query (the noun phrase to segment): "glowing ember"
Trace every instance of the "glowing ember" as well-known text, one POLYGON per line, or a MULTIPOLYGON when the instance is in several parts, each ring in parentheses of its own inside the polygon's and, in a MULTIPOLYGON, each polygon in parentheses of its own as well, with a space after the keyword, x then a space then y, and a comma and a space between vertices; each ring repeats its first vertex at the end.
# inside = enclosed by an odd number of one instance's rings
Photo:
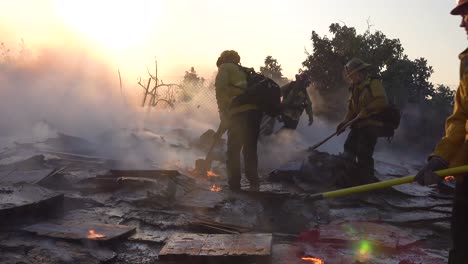
POLYGON ((302 257, 301 260, 313 263, 314 264, 325 264, 325 263, 322 259, 314 257, 302 257))
POLYGON ((220 192, 222 189, 221 187, 216 186, 216 184, 211 184, 210 191, 216 192, 220 192))
POLYGON ((106 237, 105 235, 101 234, 96 234, 95 231, 96 230, 90 229, 87 238, 92 239, 98 238, 102 238, 106 237))
POLYGON ((207 171, 207 176, 210 177, 216 177, 221 175, 215 173, 212 171, 207 171))
POLYGON ((455 177, 453 176, 447 176, 443 179, 446 181, 454 181, 455 179, 455 177))

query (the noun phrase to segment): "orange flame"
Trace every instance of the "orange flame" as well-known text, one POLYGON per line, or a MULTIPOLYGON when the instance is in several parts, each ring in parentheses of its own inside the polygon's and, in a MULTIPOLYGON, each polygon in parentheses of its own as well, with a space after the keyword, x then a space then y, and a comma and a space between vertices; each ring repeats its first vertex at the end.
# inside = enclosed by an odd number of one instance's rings
POLYGON ((87 238, 92 239, 98 238, 102 238, 106 237, 105 235, 101 234, 97 234, 96 235, 95 230, 91 229, 89 231, 89 236, 88 234, 87 238))
POLYGON ((314 264, 325 264, 325 263, 322 259, 314 257, 302 257, 301 260, 313 263, 314 264))
POLYGON ((216 192, 220 192, 222 189, 221 187, 216 186, 216 184, 211 184, 210 189, 210 191, 216 192))
POLYGON ((453 176, 447 176, 443 179, 446 181, 454 181, 455 179, 455 177, 453 176))
POLYGON ((207 176, 210 177, 216 177, 221 175, 215 173, 212 171, 207 171, 207 176))

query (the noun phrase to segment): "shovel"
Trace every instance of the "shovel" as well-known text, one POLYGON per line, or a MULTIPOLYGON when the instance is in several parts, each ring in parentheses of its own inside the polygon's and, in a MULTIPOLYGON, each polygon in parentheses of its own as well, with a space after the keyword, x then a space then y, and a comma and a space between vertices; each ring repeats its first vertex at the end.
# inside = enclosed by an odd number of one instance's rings
POLYGON ((332 134, 325 139, 318 143, 310 147, 309 150, 314 150, 325 143, 333 137, 337 135, 343 131, 348 127, 350 126, 360 119, 359 117, 356 117, 344 125, 340 131, 337 131, 332 134))
POLYGON ((207 174, 207 172, 211 170, 211 164, 213 159, 212 156, 212 152, 214 148, 221 138, 224 133, 226 132, 227 128, 223 122, 220 122, 220 124, 213 138, 212 144, 210 146, 206 155, 205 159, 197 159, 195 162, 195 170, 199 175, 203 176, 207 174))

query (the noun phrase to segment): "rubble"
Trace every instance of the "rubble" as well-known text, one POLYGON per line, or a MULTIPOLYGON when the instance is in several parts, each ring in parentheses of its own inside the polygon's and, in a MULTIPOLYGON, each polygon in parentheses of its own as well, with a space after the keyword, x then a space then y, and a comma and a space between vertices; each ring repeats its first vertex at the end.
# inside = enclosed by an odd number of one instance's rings
MULTIPOLYGON (((220 176, 196 176, 178 163, 168 168, 155 166, 153 161, 147 160, 135 163, 97 155, 88 143, 77 138, 59 134, 58 138, 37 144, 21 144, 0 154, 3 161, 0 166, 0 216, 7 215, 10 222, 15 222, 15 226, 4 226, 0 232, 0 262, 49 263, 185 263, 190 254, 202 261, 250 261, 254 263, 306 263, 301 258, 316 257, 330 263, 337 259, 341 261, 356 261, 355 250, 344 245, 360 241, 359 233, 371 234, 386 250, 373 253, 370 257, 375 263, 397 263, 411 257, 432 263, 448 258, 443 252, 449 247, 449 242, 440 238, 448 237, 448 220, 450 216, 452 193, 442 193, 436 188, 408 184, 390 189, 357 195, 313 202, 303 199, 304 195, 341 188, 352 183, 346 181, 346 175, 354 172, 353 164, 339 156, 316 151, 308 152, 301 158, 291 160, 288 164, 271 172, 262 170, 260 192, 247 192, 248 182, 242 178, 240 193, 228 190, 222 151, 218 153, 220 162, 212 170, 220 176), (303 238, 304 234, 319 231, 322 239, 315 240, 312 248, 303 238), (357 233, 332 233, 345 225, 354 226, 357 233), (192 238, 191 247, 179 246, 183 238, 192 238), (407 235, 405 228, 410 228, 416 232, 407 235), (423 242, 427 243, 425 247, 412 247, 423 242), (199 236, 204 242, 192 243, 199 236), (404 245, 412 250, 398 250, 404 245), (103 243, 112 238, 112 243, 103 243), (31 217, 34 213, 41 217, 31 217), (86 145, 80 148, 80 142, 86 145), (379 259, 393 260, 385 262, 379 259)), ((172 138, 150 132, 138 135, 138 145, 147 141, 178 149, 192 146, 194 152, 203 155, 196 143, 181 131, 172 138), (186 138, 178 145, 177 137, 186 138)), ((382 180, 403 176, 414 169, 401 164, 376 161, 376 176, 382 180)))
POLYGON ((25 183, 34 184, 38 184, 46 178, 53 175, 52 174, 57 170, 53 169, 44 169, 40 170, 36 170, 22 171, 13 170, 2 175, 0 175, 0 183, 2 184, 25 183))
POLYGON ((62 193, 58 193, 35 185, 25 184, 15 184, 11 185, 2 185, 0 188, 0 224, 8 226, 13 224, 17 224, 35 219, 39 219, 42 217, 52 216, 58 214, 62 211, 63 195, 62 193))

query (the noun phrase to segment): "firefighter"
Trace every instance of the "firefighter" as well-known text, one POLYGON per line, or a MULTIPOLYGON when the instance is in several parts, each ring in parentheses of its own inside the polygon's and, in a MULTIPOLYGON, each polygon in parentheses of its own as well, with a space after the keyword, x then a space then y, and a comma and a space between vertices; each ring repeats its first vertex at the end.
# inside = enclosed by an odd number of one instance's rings
POLYGON ((345 78, 350 85, 350 97, 348 103, 348 110, 344 120, 337 126, 337 134, 343 133, 345 124, 354 119, 358 120, 351 126, 351 130, 348 135, 344 145, 344 157, 356 163, 358 170, 356 176, 350 179, 348 185, 356 185, 374 182, 374 166, 373 153, 378 137, 384 136, 385 123, 377 118, 378 114, 388 107, 388 102, 385 90, 380 80, 370 77, 367 70, 371 66, 358 58, 353 58, 345 65, 343 73, 345 78))
POLYGON ((304 73, 295 75, 296 80, 289 83, 282 87, 281 86, 282 98, 283 96, 282 105, 282 113, 281 118, 284 124, 283 129, 296 129, 300 118, 304 110, 308 116, 308 126, 312 125, 313 121, 313 115, 312 104, 308 94, 307 89, 311 82, 304 73))
POLYGON ((245 175, 250 184, 250 190, 254 191, 258 191, 259 187, 259 179, 257 169, 258 164, 257 149, 257 145, 262 114, 259 110, 257 105, 247 103, 234 106, 231 106, 231 102, 235 97, 244 93, 247 87, 247 74, 239 68, 240 56, 236 51, 231 50, 227 50, 222 52, 217 62, 218 70, 215 82, 216 97, 221 121, 227 129, 228 138, 227 143, 227 165, 228 183, 231 190, 236 191, 240 190, 241 172, 241 161, 240 163, 241 150, 243 155, 245 168, 245 175))
MULTIPOLYGON (((428 157, 427 164, 420 170, 416 176, 416 181, 422 185, 428 185, 438 183, 443 179, 432 172, 434 171, 468 164, 468 62, 468 48, 459 55, 460 61, 460 81, 455 98, 453 114, 447 118, 445 128, 445 135, 436 146, 434 152, 428 157)), ((449 264, 463 264, 468 263, 468 243, 465 242, 468 237, 468 180, 465 175, 457 177, 452 215, 451 227, 452 239, 452 248, 449 254, 449 264)), ((463 18, 460 25, 468 34, 468 0, 459 0, 457 5, 451 12, 452 15, 459 15, 463 18)))

